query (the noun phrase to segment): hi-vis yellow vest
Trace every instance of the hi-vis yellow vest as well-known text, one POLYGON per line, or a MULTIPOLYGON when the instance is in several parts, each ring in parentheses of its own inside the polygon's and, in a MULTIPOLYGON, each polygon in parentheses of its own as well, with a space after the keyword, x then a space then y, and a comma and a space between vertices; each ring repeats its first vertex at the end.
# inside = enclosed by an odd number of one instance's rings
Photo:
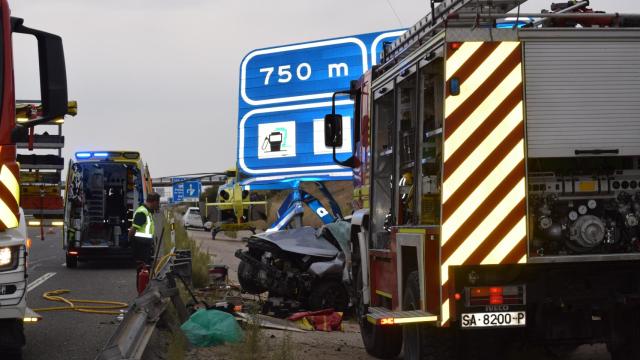
POLYGON ((146 216, 146 221, 144 225, 140 226, 141 225, 132 224, 133 228, 136 230, 135 237, 148 238, 152 239, 154 235, 155 229, 153 217, 149 210, 145 206, 141 205, 135 210, 133 217, 135 220, 136 215, 141 212, 146 216))

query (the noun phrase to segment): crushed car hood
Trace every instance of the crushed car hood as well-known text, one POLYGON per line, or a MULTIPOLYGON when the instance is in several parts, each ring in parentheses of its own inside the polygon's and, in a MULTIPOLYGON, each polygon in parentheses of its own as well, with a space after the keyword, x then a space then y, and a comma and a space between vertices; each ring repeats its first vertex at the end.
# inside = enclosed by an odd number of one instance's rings
POLYGON ((285 251, 294 253, 319 257, 333 258, 338 255, 339 250, 323 237, 318 235, 317 230, 312 227, 304 226, 306 227, 266 233, 257 234, 252 237, 258 238, 272 243, 285 251))

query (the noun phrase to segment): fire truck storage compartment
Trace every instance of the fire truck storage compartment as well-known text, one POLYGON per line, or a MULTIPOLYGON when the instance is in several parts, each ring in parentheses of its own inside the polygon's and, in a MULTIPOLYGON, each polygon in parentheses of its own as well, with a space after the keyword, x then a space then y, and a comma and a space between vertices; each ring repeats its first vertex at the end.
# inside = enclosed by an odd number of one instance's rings
POLYGON ((562 30, 539 31, 535 33, 522 32, 525 52, 525 79, 527 127, 529 240, 530 259, 543 261, 565 256, 580 256, 589 259, 633 254, 640 257, 640 140, 640 37, 640 32, 633 30, 609 30, 588 31, 562 30))
POLYGON ((581 157, 547 158, 529 158, 528 163, 528 191, 530 242, 530 256, 535 257, 562 255, 591 255, 640 253, 640 156, 585 156, 581 157))
POLYGON ((528 152, 528 157, 573 157, 596 150, 625 156, 640 155, 640 46, 640 30, 604 30, 582 31, 569 30, 563 31, 539 31, 528 36, 524 30, 521 34, 524 43, 528 152))
POLYGON ((67 202, 67 210, 76 246, 91 247, 124 247, 128 241, 127 234, 135 208, 143 201, 142 181, 139 169, 133 164, 109 162, 89 162, 87 163, 76 163, 71 167, 73 172, 67 202))

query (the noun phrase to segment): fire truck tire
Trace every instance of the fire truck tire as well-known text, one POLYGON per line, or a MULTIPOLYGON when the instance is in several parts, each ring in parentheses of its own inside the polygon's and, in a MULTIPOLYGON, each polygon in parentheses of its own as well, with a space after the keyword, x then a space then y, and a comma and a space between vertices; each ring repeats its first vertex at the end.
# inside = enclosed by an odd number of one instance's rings
POLYGON ((23 359, 22 354, 22 350, 21 348, 17 348, 5 349, 0 348, 0 353, 5 355, 3 355, 3 359, 10 360, 21 360, 23 359))
POLYGON ((379 326, 371 324, 365 317, 366 313, 366 306, 362 300, 362 295, 359 289, 363 289, 362 279, 362 275, 358 261, 353 268, 353 273, 357 274, 355 278, 355 288, 357 294, 354 305, 354 313, 359 322, 359 325, 364 346, 368 354, 374 357, 382 359, 394 359, 399 355, 402 349, 402 328, 393 326, 379 326))
POLYGON ((402 349, 402 328, 394 326, 386 327, 371 324, 365 319, 360 321, 360 328, 363 341, 367 353, 377 358, 384 359, 394 359, 399 355, 402 349))
POLYGON ((608 345, 612 360, 633 360, 640 359, 640 329, 637 325, 640 321, 640 308, 636 308, 616 311, 613 322, 613 336, 617 338, 612 340, 608 345))
POLYGON ((76 256, 71 256, 67 254, 66 257, 66 267, 72 269, 73 269, 77 268, 78 262, 78 257, 76 256))
MULTIPOLYGON (((453 342, 449 328, 438 328, 430 324, 421 324, 417 325, 403 326, 404 350, 404 356, 406 359, 427 360, 447 360, 455 358, 453 342)), ((403 310, 416 310, 420 309, 420 296, 419 275, 417 271, 410 273, 407 279, 403 301, 403 310)))

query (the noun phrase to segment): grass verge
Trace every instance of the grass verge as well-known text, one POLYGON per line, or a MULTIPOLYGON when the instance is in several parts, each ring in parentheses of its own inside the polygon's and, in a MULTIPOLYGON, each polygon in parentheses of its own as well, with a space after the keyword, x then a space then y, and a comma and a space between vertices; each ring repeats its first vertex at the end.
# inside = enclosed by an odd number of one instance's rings
MULTIPOLYGON (((180 222, 176 220, 175 225, 175 245, 176 249, 187 249, 191 251, 192 261, 192 283, 195 288, 201 288, 209 285, 209 277, 208 268, 211 261, 210 253, 204 251, 197 245, 196 241, 190 238, 186 230, 180 222)), ((163 238, 162 240, 164 253, 168 253, 174 245, 171 242, 171 226, 169 221, 165 221, 163 238)), ((179 218, 175 213, 174 218, 179 218)))
POLYGON ((268 341, 268 337, 261 325, 258 317, 254 313, 244 327, 244 340, 239 344, 229 345, 234 347, 232 359, 235 360, 295 360, 293 348, 293 343, 289 332, 285 332, 282 338, 275 344, 268 341))

